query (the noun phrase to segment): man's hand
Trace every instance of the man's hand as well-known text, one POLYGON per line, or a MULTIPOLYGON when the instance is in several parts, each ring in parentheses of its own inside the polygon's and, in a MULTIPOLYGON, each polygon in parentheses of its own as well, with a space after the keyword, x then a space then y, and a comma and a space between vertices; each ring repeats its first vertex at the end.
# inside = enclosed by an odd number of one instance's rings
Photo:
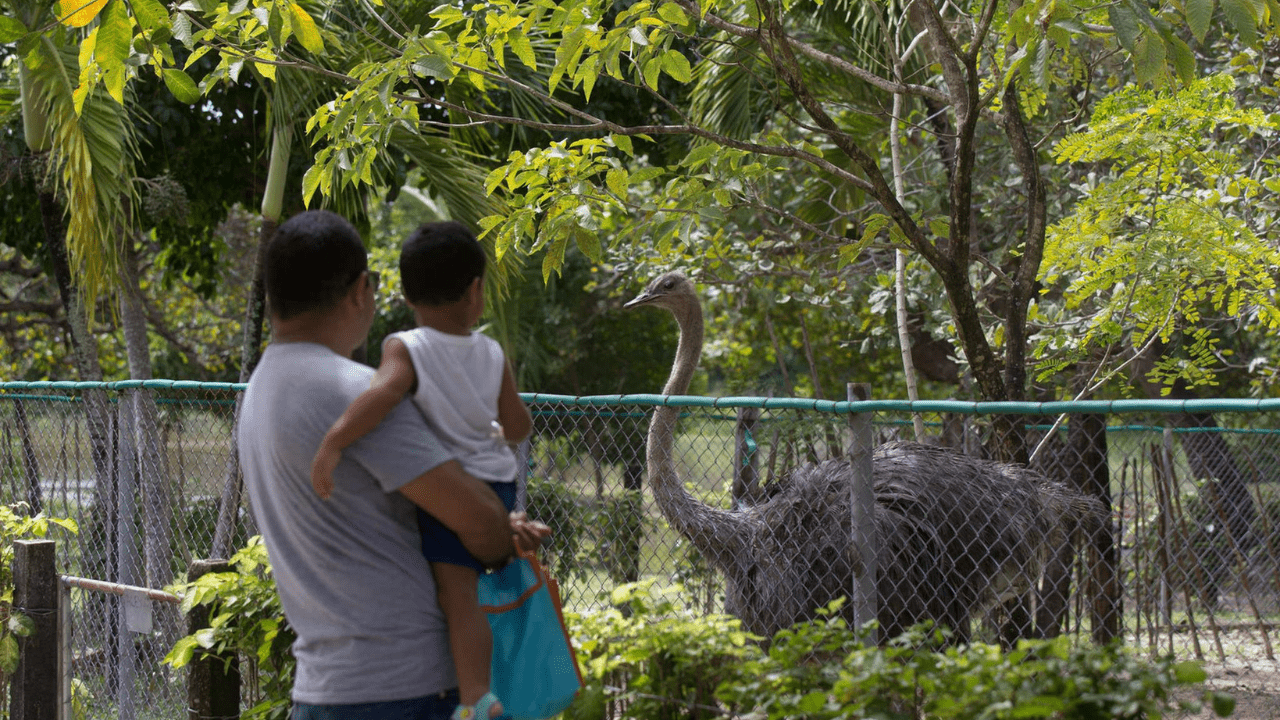
POLYGON ((311 471, 311 477, 314 491, 323 499, 329 499, 334 486, 333 473, 341 457, 341 451, 332 448, 326 443, 322 443, 313 460, 311 471))
POLYGON ((529 520, 524 512, 513 512, 509 515, 511 529, 516 543, 519 549, 532 552, 537 550, 543 539, 551 535, 551 528, 545 524, 535 520, 529 520))

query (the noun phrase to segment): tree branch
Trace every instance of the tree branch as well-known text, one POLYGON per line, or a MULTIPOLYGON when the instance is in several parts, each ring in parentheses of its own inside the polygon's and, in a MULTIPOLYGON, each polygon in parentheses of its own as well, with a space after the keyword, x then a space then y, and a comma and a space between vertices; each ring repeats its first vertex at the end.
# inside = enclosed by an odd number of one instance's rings
MULTIPOLYGON (((421 103, 431 103, 462 114, 473 120, 510 125, 517 125, 550 132, 572 132, 577 133, 606 132, 619 135, 691 135, 709 140, 721 146, 772 156, 795 158, 835 175, 844 181, 869 192, 873 191, 873 186, 865 180, 816 155, 796 148, 739 141, 692 124, 666 125, 625 126, 598 118, 575 108, 570 114, 584 120, 587 124, 549 123, 508 116, 485 113, 442 99, 427 99, 395 94, 397 99, 421 103)), ((540 99, 554 104, 558 102, 510 78, 484 73, 498 81, 530 91, 540 99)))
MULTIPOLYGON (((887 92, 908 94, 928 97, 938 102, 949 103, 949 98, 943 93, 934 88, 886 79, 837 56, 828 53, 795 38, 788 38, 794 50, 805 56, 839 70, 887 92)), ((739 37, 752 38, 760 37, 758 29, 734 23, 709 12, 703 18, 704 22, 713 27, 739 37)), ((690 13, 697 15, 702 12, 693 0, 676 0, 690 13)))

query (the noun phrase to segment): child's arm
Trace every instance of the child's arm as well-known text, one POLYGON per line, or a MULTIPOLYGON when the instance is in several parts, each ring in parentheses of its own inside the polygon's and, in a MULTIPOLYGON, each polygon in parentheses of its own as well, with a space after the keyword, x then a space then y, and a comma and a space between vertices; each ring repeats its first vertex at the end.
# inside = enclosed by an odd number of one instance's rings
POLYGON ((343 450, 374 429, 416 385, 416 375, 406 347, 400 340, 392 338, 385 344, 381 362, 369 389, 356 398, 326 434, 313 460, 312 471, 313 488, 320 497, 327 499, 333 490, 332 473, 339 461, 343 450))
POLYGON ((520 443, 530 435, 532 428, 532 419, 527 407, 519 396, 510 362, 505 362, 504 372, 498 402, 498 418, 503 430, 504 439, 510 444, 514 445, 520 443))

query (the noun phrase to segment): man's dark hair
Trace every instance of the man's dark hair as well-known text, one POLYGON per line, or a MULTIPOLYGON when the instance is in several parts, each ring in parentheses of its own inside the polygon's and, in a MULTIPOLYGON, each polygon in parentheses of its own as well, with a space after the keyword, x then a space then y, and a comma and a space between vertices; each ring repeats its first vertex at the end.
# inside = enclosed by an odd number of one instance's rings
POLYGON ((281 320, 287 320, 307 312, 332 308, 367 268, 367 254, 357 231, 347 220, 328 210, 315 210, 299 213, 278 227, 267 249, 265 276, 267 298, 271 312, 281 320))
POLYGON ((415 230, 403 243, 399 264, 405 297, 412 303, 430 305, 442 305, 460 300, 473 281, 484 275, 486 258, 483 249, 472 232, 461 223, 450 221, 427 223, 415 230))

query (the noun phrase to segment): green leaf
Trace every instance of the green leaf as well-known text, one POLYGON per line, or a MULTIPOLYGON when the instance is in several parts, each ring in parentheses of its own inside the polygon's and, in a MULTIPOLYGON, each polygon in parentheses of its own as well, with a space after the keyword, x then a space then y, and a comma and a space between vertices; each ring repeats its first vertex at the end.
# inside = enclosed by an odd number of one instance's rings
POLYGON ((655 57, 646 61, 643 68, 643 78, 645 85, 652 89, 656 89, 659 76, 662 69, 662 65, 661 58, 655 57))
POLYGON ((10 675, 16 670, 19 659, 19 649, 16 640, 13 635, 7 634, 0 638, 0 671, 3 671, 6 675, 10 675))
POLYGON ((613 193, 625 201, 627 197, 628 183, 628 174, 627 170, 620 168, 615 168, 608 171, 606 175, 606 184, 613 193))
POLYGON ((1225 693, 1218 691, 1211 694, 1211 703, 1215 714, 1219 717, 1229 717, 1234 711, 1236 706, 1236 702, 1235 698, 1225 693))
POLYGON ((1175 682, 1180 685, 1204 683, 1207 678, 1207 674, 1197 662, 1193 661, 1183 661, 1175 664, 1172 669, 1174 674, 1175 682))
POLYGON ((658 16, 670 24, 683 26, 688 23, 688 16, 680 6, 675 3, 668 2, 662 5, 658 11, 658 16))
POLYGON ((192 31, 190 18, 185 13, 176 13, 173 17, 171 26, 173 37, 182 43, 188 48, 192 48, 192 31))
POLYGON ((1134 54, 1139 31, 1139 21, 1133 10, 1124 3, 1114 3, 1108 9, 1109 22, 1114 29, 1121 44, 1130 54, 1134 54))
POLYGON ((801 712, 807 714, 811 714, 819 712, 825 706, 827 697, 825 692, 819 691, 813 691, 801 698, 795 707, 801 712))
POLYGON ((1153 82, 1165 69, 1165 47, 1162 39, 1147 31, 1140 37, 1135 47, 1135 51, 1132 57, 1137 80, 1140 84, 1153 82))
POLYGON ((554 239, 546 251, 542 267, 542 272, 544 284, 548 282, 553 272, 558 272, 562 265, 566 248, 568 243, 568 238, 565 236, 561 236, 554 239))
POLYGON ((687 83, 691 81, 692 77, 690 64, 687 58, 680 52, 673 49, 669 49, 662 55, 662 68, 666 73, 679 82, 683 83, 687 83))
POLYGON ((0 16, 0 44, 4 44, 16 42, 20 39, 27 33, 27 29, 24 24, 15 18, 4 16, 0 16))
POLYGON ((33 620, 25 615, 20 613, 14 613, 9 619, 7 626, 9 632, 18 637, 28 637, 31 633, 35 631, 35 624, 33 620))
POLYGON ((324 49, 324 42, 313 19, 299 4, 290 1, 289 8, 292 14, 291 23, 293 31, 305 48, 312 53, 321 53, 324 49))
POLYGON ((321 179, 321 164, 318 162, 312 165, 306 172, 303 179, 303 195, 304 205, 309 207, 311 199, 319 186, 321 179))
POLYGON ((94 20, 107 4, 108 0, 58 0, 55 12, 60 22, 69 27, 84 27, 94 20))
POLYGON ((130 0, 134 16, 141 28, 145 30, 154 30, 168 24, 169 17, 166 8, 157 0, 130 0))
POLYGON ((507 41, 513 51, 525 66, 536 71, 537 67, 536 55, 528 38, 519 27, 508 32, 507 37, 507 41))
POLYGON ((1253 45, 1257 40, 1257 18, 1252 0, 1221 0, 1221 6, 1228 20, 1240 36, 1241 41, 1247 45, 1253 45))
POLYGON ((1180 80, 1187 86, 1196 80, 1196 60, 1190 48, 1183 40, 1172 34, 1165 38, 1166 53, 1171 56, 1173 64, 1180 80))
POLYGON ((715 155, 720 146, 712 144, 705 144, 697 147, 687 154, 680 164, 691 169, 696 169, 706 162, 715 155))
POLYGON ((200 99, 201 95, 197 85, 185 71, 174 68, 166 68, 163 72, 163 78, 166 86, 178 101, 189 105, 197 103, 200 99))
POLYGON ((450 80, 454 75, 453 67, 447 61, 440 57, 432 55, 422 57, 412 65, 412 70, 419 75, 444 80, 450 80))
POLYGON ((1032 62, 1031 67, 1032 76, 1037 86, 1043 89, 1047 87, 1047 73, 1052 46, 1048 41, 1037 40, 1032 62))
POLYGON ((1186 0, 1186 17, 1189 28, 1198 42, 1203 43, 1210 26, 1214 7, 1214 0, 1186 0))
POLYGON ((594 262, 600 262, 602 258, 602 248, 598 235, 587 230, 579 229, 574 233, 576 245, 586 256, 594 262))
POLYGON ((132 24, 122 0, 112 0, 102 15, 98 30, 94 57, 107 73, 117 68, 123 69, 124 61, 129 58, 132 35, 132 24))
POLYGON ((635 45, 643 47, 650 44, 647 36, 642 28, 638 27, 632 27, 628 33, 628 36, 635 45))

